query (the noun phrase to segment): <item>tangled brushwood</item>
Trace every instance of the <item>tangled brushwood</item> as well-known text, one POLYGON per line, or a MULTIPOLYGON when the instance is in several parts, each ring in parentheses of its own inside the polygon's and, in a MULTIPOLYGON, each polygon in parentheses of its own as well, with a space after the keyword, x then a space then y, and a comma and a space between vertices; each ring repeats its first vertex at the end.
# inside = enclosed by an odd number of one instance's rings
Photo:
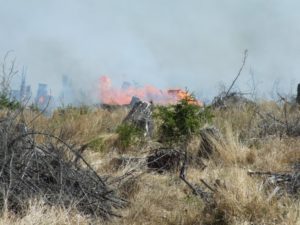
POLYGON ((28 203, 31 199, 39 199, 47 205, 53 206, 55 205, 67 208, 72 206, 84 214, 106 219, 112 216, 117 216, 116 209, 125 206, 126 202, 117 196, 113 190, 107 185, 104 179, 99 176, 74 148, 59 138, 51 134, 43 133, 28 129, 24 122, 17 122, 17 115, 13 113, 1 119, 0 126, 0 202, 2 210, 8 210, 20 215, 26 214, 28 203), (42 140, 37 143, 36 137, 43 136, 42 140))

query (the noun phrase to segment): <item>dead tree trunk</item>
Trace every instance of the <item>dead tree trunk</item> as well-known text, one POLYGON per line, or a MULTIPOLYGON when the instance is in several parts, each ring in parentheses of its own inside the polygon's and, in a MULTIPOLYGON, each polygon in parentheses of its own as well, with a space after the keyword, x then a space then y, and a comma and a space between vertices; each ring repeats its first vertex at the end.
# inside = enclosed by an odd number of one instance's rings
POLYGON ((300 83, 298 84, 297 93, 296 101, 299 105, 300 103, 300 83))

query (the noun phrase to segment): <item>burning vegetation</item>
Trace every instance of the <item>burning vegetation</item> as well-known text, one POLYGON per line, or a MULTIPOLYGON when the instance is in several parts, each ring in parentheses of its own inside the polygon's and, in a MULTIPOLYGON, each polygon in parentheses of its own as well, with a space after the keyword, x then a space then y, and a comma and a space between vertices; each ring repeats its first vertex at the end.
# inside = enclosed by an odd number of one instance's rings
POLYGON ((111 79, 107 76, 102 76, 100 79, 100 99, 101 103, 105 104, 116 105, 129 105, 131 102, 133 96, 134 96, 144 101, 152 102, 159 105, 164 105, 175 104, 179 101, 185 98, 189 98, 190 103, 199 105, 203 107, 203 103, 199 100, 192 98, 188 92, 181 89, 174 89, 162 90, 150 85, 146 85, 143 87, 136 87, 129 84, 125 85, 121 88, 117 88, 113 87, 111 79))

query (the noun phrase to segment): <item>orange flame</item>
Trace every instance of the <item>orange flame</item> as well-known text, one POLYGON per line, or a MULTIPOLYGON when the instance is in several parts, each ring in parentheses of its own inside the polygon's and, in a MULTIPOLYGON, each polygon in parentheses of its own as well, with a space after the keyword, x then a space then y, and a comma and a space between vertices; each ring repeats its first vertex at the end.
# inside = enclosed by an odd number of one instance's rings
POLYGON ((109 77, 105 76, 100 76, 100 98, 101 102, 105 104, 120 105, 125 105, 130 104, 133 96, 137 97, 142 100, 147 101, 152 101, 156 104, 166 105, 169 104, 174 104, 180 100, 184 98, 190 98, 190 103, 198 105, 203 107, 203 103, 197 100, 191 98, 187 92, 180 89, 161 90, 153 86, 149 85, 142 87, 134 87, 130 86, 124 89, 118 88, 114 88, 111 81, 109 77))

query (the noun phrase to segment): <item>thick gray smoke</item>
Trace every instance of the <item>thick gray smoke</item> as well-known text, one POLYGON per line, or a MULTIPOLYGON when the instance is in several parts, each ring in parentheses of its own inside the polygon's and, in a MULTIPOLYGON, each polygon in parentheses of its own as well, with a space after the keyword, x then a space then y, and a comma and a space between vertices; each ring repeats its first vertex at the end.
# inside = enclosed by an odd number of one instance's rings
POLYGON ((0 0, 0 55, 4 55, 7 50, 13 49, 19 65, 27 67, 27 78, 34 88, 40 82, 49 84, 54 95, 60 95, 62 75, 67 75, 72 78, 74 89, 88 92, 92 102, 97 97, 96 91, 99 75, 108 74, 117 85, 121 85, 122 81, 135 81, 141 84, 153 84, 160 88, 173 87, 187 87, 191 90, 199 92, 205 97, 212 97, 218 90, 218 85, 222 83, 229 85, 241 65, 244 49, 249 49, 249 57, 241 79, 238 83, 239 88, 246 92, 252 90, 252 73, 258 90, 263 90, 259 94, 270 94, 275 81, 279 81, 279 89, 288 93, 300 80, 300 27, 299 0, 253 0, 249 1, 233 0, 189 0, 185 1, 175 0, 171 1, 151 0, 107 0, 43 0, 0 0))

